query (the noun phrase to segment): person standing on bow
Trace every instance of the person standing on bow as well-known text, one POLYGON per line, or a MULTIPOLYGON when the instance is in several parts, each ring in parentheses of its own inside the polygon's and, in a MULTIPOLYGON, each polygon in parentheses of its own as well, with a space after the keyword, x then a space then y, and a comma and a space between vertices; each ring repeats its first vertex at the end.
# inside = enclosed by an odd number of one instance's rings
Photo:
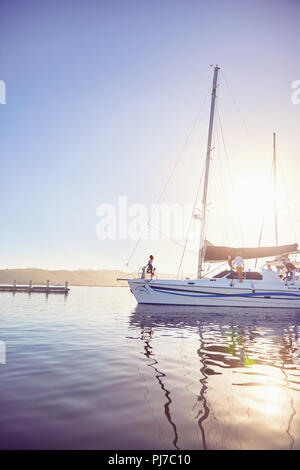
POLYGON ((154 274, 153 263, 154 258, 153 255, 150 255, 148 262, 146 266, 147 270, 145 271, 150 274, 151 274, 151 281, 152 279, 154 274))
POLYGON ((233 263, 235 265, 237 273, 239 280, 239 282, 243 282, 243 275, 244 265, 244 261, 242 257, 240 252, 237 252, 234 260, 233 263))

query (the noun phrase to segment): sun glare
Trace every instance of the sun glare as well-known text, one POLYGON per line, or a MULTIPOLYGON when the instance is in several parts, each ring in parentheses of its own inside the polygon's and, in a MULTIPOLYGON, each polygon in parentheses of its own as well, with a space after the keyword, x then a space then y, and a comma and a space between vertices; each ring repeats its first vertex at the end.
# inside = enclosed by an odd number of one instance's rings
POLYGON ((272 184, 267 180, 263 179, 262 175, 258 173, 257 174, 249 176, 238 182, 233 191, 233 206, 240 216, 247 220, 251 215, 259 216, 263 217, 267 211, 274 211, 274 190, 272 184))
POLYGON ((262 412, 266 417, 270 417, 276 415, 280 415, 282 412, 282 403, 286 403, 285 402, 282 389, 280 387, 273 385, 267 385, 261 388, 263 389, 257 391, 257 403, 259 403, 262 412))
MULTIPOLYGON (((274 243, 274 229, 275 207, 275 196, 273 182, 266 178, 258 172, 244 177, 236 183, 235 187, 231 189, 230 200, 230 209, 232 212, 231 216, 236 220, 238 219, 241 226, 249 237, 244 237, 252 239, 252 233, 255 234, 255 240, 256 242, 263 223, 264 225, 265 242, 274 243)), ((279 186, 277 189, 277 209, 286 204, 284 194, 279 186)))

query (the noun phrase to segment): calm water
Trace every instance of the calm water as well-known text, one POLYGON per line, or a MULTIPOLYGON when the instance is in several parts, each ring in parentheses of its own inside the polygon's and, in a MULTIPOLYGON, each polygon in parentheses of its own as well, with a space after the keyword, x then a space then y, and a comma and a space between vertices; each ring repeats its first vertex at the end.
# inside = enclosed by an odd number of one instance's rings
POLYGON ((269 314, 261 312, 190 313, 179 311, 174 314, 159 306, 154 309, 137 308, 134 299, 127 288, 95 288, 73 287, 68 297, 51 294, 47 299, 44 294, 0 293, 0 340, 6 343, 6 364, 0 364, 0 448, 5 449, 295 449, 300 449, 300 313, 277 312, 269 314))

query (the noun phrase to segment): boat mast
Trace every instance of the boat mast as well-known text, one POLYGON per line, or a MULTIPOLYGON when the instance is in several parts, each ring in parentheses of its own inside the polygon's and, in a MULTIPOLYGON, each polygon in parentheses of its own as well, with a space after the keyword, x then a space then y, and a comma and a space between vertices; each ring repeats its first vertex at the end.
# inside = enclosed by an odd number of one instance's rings
POLYGON ((276 246, 278 246, 278 230, 277 211, 277 180, 276 161, 276 134, 277 133, 273 132, 273 161, 274 181, 274 210, 275 216, 274 214, 275 230, 275 238, 276 246))
POLYGON ((217 64, 214 68, 214 72, 213 81, 211 101, 210 114, 207 149, 206 160, 205 176, 203 193, 202 206, 202 218, 200 238, 200 242, 198 264, 198 278, 200 279, 202 275, 202 265, 204 260, 205 252, 205 239, 206 231, 207 209, 207 204, 208 182, 209 175, 210 159, 213 130, 214 118, 215 106, 217 83, 219 68, 217 64))

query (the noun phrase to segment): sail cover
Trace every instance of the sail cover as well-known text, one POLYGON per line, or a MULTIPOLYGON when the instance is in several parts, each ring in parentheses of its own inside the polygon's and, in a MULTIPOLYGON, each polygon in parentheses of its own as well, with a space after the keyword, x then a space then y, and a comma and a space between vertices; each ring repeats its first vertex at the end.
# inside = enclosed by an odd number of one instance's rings
POLYGON ((204 262, 216 262, 227 261, 229 256, 235 257, 238 251, 244 259, 252 259, 261 258, 286 254, 297 251, 298 245, 297 243, 289 245, 276 246, 270 247, 248 248, 236 248, 221 246, 216 246, 206 241, 205 245, 205 249, 204 262))

